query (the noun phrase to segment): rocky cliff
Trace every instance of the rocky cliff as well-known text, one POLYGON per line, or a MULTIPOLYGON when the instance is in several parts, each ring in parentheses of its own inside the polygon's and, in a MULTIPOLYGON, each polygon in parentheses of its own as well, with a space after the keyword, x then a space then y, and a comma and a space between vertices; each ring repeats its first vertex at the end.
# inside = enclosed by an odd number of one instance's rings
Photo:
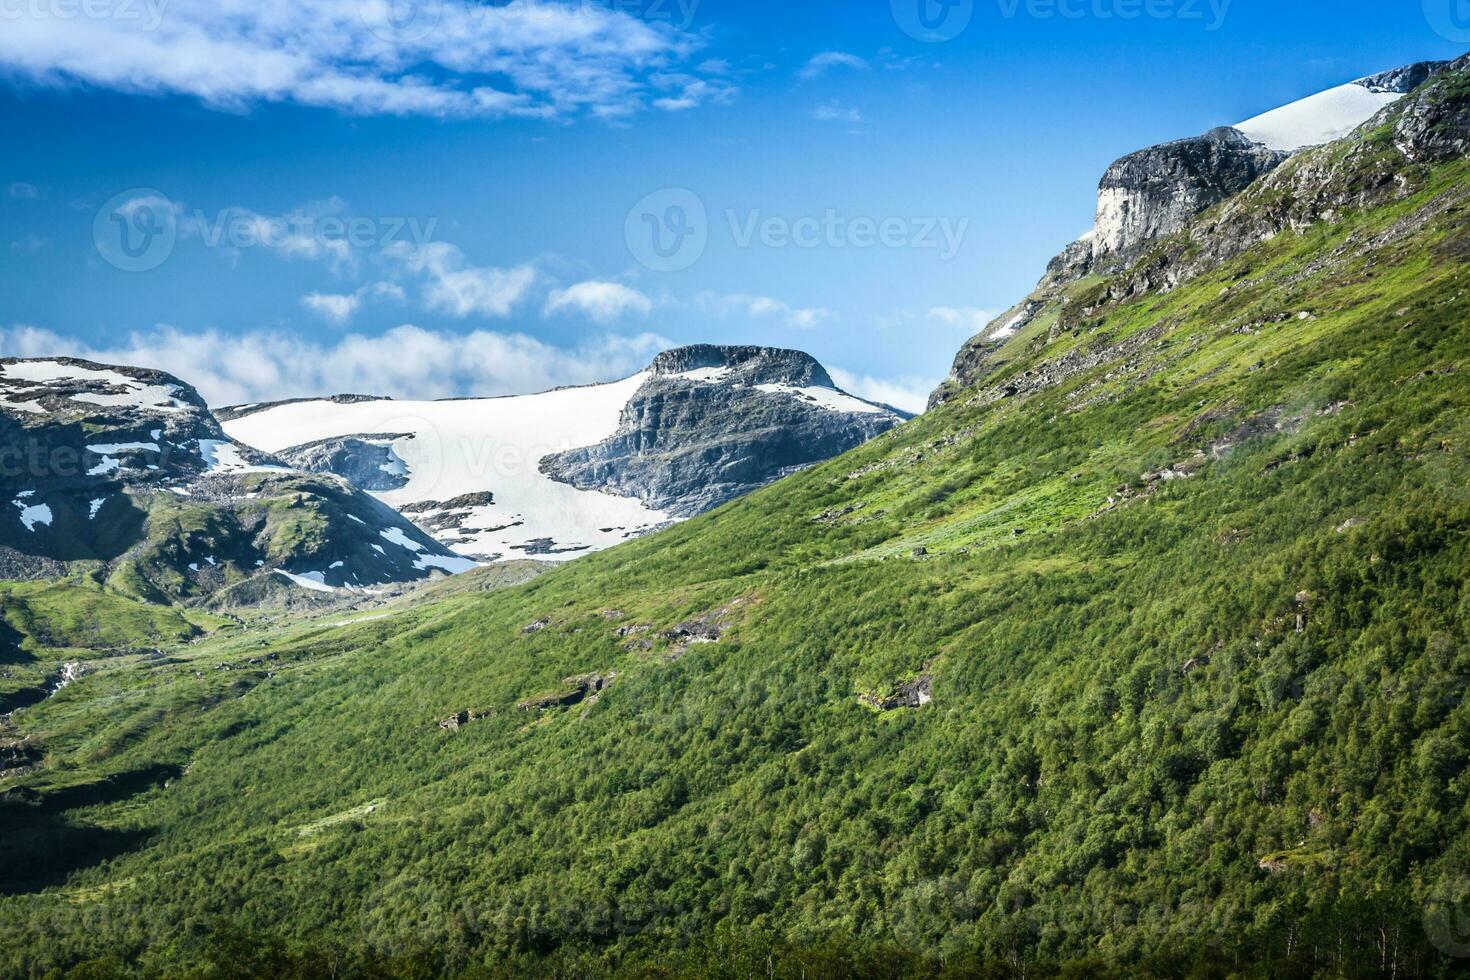
POLYGON ((894 427, 905 417, 895 410, 862 401, 840 391, 820 363, 800 352, 768 348, 696 346, 663 353, 650 367, 651 375, 626 405, 616 434, 599 444, 549 456, 542 463, 543 473, 573 486, 637 498, 647 506, 681 518, 694 516, 792 473, 842 453, 894 427))
POLYGON ((195 389, 162 372, 62 359, 0 361, 0 579, 46 578, 82 571, 104 580, 117 591, 156 602, 249 603, 289 593, 315 598, 426 578, 435 572, 460 571, 473 565, 443 548, 396 513, 337 478, 298 473, 281 460, 230 440, 195 389))
MULTIPOLYGON (((1462 62, 1424 62, 1373 75, 1239 125, 1250 130, 1275 133, 1296 150, 1274 149, 1234 127, 1221 127, 1200 136, 1154 146, 1121 158, 1108 169, 1100 182, 1094 230, 1056 256, 1033 293, 969 341, 958 354, 948 379, 931 397, 932 408, 990 371, 1002 356, 1001 345, 1026 326, 1041 320, 1056 330, 1058 315, 1077 283, 1091 276, 1110 276, 1137 266, 1147 281, 1136 288, 1167 287, 1204 262, 1218 261, 1225 251, 1243 249, 1284 228, 1309 224, 1334 208, 1362 202, 1375 188, 1352 188, 1325 201, 1307 195, 1282 195, 1299 214, 1280 215, 1236 236, 1215 234, 1213 229, 1195 237, 1209 241, 1206 251, 1181 268, 1177 253, 1161 263, 1146 261, 1156 245, 1190 226, 1198 217, 1252 189, 1281 187, 1275 178, 1298 186, 1312 182, 1313 163, 1296 166, 1304 158, 1316 158, 1313 133, 1371 127, 1390 117, 1404 130, 1398 148, 1414 161, 1413 153, 1443 154, 1447 148, 1433 146, 1441 112, 1408 95, 1433 90, 1432 82, 1462 62), (1435 118, 1415 128, 1414 116, 1435 118)), ((1449 125, 1447 149, 1454 153, 1457 127, 1449 125)), ((1252 206, 1250 220, 1260 223, 1262 213, 1252 206)), ((1379 181, 1389 180, 1384 169, 1379 181)))
POLYGON ((1201 136, 1151 147, 1120 159, 1107 170, 1100 184, 1093 247, 1094 259, 1126 252, 1147 241, 1180 230, 1189 219, 1242 190, 1284 162, 1289 155, 1253 142, 1236 130, 1224 126, 1201 136))

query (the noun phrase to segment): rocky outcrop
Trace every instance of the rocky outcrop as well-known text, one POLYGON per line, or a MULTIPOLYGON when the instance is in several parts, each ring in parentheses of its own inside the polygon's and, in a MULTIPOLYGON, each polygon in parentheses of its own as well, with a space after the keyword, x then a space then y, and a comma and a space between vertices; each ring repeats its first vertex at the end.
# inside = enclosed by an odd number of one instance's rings
POLYGON ((883 712, 902 709, 917 709, 929 704, 933 698, 933 678, 926 674, 909 681, 896 685, 890 693, 883 695, 864 694, 860 696, 860 701, 870 707, 883 712))
POLYGON ((280 451, 276 455, 293 468, 312 473, 332 473, 340 476, 359 489, 370 492, 389 492, 406 486, 409 478, 408 465, 394 452, 394 442, 407 437, 402 434, 365 434, 327 439, 280 451))
POLYGON ((616 681, 618 675, 616 671, 604 673, 593 673, 565 678, 561 688, 555 691, 522 700, 517 706, 521 711, 543 711, 561 707, 570 707, 581 703, 594 701, 616 681))
POLYGON ((1108 170, 1100 183, 1093 247, 1094 258, 1129 251, 1160 236, 1177 232, 1194 216, 1245 189, 1286 160, 1289 155, 1255 143, 1236 130, 1221 127, 1202 136, 1171 142, 1136 152, 1117 161, 1108 170))
MULTIPOLYGON (((1470 56, 1465 56, 1397 103, 1383 110, 1347 140, 1303 152, 1264 179, 1189 225, 1183 233, 1161 243, 1110 286, 1108 297, 1113 301, 1173 288, 1287 231, 1304 229, 1320 221, 1331 221, 1348 212, 1405 197, 1419 189, 1418 172, 1406 165, 1437 163, 1470 156, 1470 56)), ((1407 234, 1448 210, 1463 206, 1465 193, 1457 190, 1416 213, 1391 234, 1407 234)), ((1335 261, 1339 256, 1325 256, 1321 261, 1335 261)))
POLYGON ((1228 126, 1194 138, 1163 144, 1124 157, 1110 167, 1100 185, 1095 229, 1056 256, 1028 300, 991 324, 961 349, 945 382, 931 395, 931 409, 981 382, 996 366, 998 353, 1008 334, 1001 329, 1018 310, 1061 313, 1085 277, 1120 277, 1100 300, 1114 301, 1175 286, 1287 230, 1303 228, 1348 209, 1372 204, 1387 195, 1406 193, 1398 164, 1441 161, 1470 153, 1470 111, 1466 105, 1464 76, 1470 57, 1453 62, 1424 62, 1361 79, 1356 84, 1378 94, 1407 94, 1359 127, 1359 135, 1385 123, 1393 126, 1390 138, 1349 137, 1347 153, 1337 154, 1334 144, 1290 154, 1268 148, 1228 126), (1379 155, 1392 149, 1400 160, 1384 161, 1379 155))
POLYGON ((11 579, 58 577, 80 570, 102 574, 112 587, 145 601, 229 605, 339 601, 384 585, 406 583, 472 567, 389 508, 335 476, 294 471, 285 462, 230 440, 195 389, 163 372, 56 358, 0 361, 0 497, 0 573, 11 579))
POLYGON ((356 394, 341 394, 322 399, 314 398, 299 398, 268 402, 223 407, 214 409, 215 416, 221 422, 228 422, 245 416, 272 408, 315 401, 325 401, 335 404, 356 404, 390 400, 383 396, 356 394))
POLYGON ((804 353, 769 348, 696 346, 668 352, 654 360, 651 377, 626 405, 617 434, 600 444, 547 457, 541 470, 552 478, 579 488, 638 498, 648 507, 682 518, 694 516, 783 477, 847 451, 898 425, 906 417, 896 410, 864 403, 840 391, 822 366, 804 353))
POLYGON ((1434 76, 1451 67, 1454 62, 1446 61, 1427 61, 1380 73, 1359 80, 1355 83, 1375 93, 1390 94, 1407 94, 1418 88, 1434 76))

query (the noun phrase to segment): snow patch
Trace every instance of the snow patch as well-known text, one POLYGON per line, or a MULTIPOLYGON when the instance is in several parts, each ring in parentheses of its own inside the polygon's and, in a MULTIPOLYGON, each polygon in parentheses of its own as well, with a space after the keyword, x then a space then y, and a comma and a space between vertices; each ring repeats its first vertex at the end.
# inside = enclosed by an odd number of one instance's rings
POLYGON ((21 511, 20 520, 28 532, 34 532, 36 525, 44 525, 49 527, 53 524, 54 516, 49 506, 44 504, 28 505, 26 501, 30 497, 34 495, 34 491, 28 491, 19 495, 11 503, 21 511))
POLYGON ((423 546, 409 539, 401 528, 394 527, 380 531, 380 536, 391 543, 408 550, 417 553, 423 551, 423 546))
POLYGON ((432 568, 436 568, 455 575, 470 571, 481 566, 476 562, 467 558, 433 555, 425 555, 414 561, 414 567, 420 571, 432 568))
POLYGON ((991 335, 991 340, 1003 340, 1014 336, 1027 321, 1029 308, 1023 310, 991 335))
POLYGON ((733 372, 733 368, 726 366, 720 367, 706 367, 683 372, 672 376, 672 378, 707 383, 718 383, 728 378, 733 372))
POLYGON ((88 445, 87 450, 98 455, 110 455, 138 451, 160 452, 159 445, 155 442, 135 442, 131 443, 104 444, 88 445))
POLYGON ((272 466, 256 466, 247 462, 240 453, 240 447, 231 442, 221 440, 199 439, 200 455, 209 473, 287 473, 292 471, 284 467, 272 466))
POLYGON ((883 414, 885 409, 831 388, 814 386, 803 387, 781 384, 762 384, 754 387, 763 392, 779 394, 787 394, 830 411, 852 414, 883 414))
POLYGON ((295 574, 276 568, 275 573, 300 587, 317 592, 333 594, 339 590, 326 584, 324 572, 309 572, 302 574, 295 574))
MULTIPOLYGON (((396 456, 406 461, 405 487, 373 495, 392 507, 439 502, 474 493, 493 492, 496 504, 475 515, 467 530, 452 528, 439 533, 461 554, 517 556, 543 538, 572 544, 590 551, 622 544, 630 531, 639 532, 672 522, 671 515, 649 509, 636 499, 580 489, 550 479, 539 470, 545 456, 601 443, 617 433, 624 408, 650 376, 645 372, 616 383, 565 389, 529 396, 432 402, 379 401, 339 404, 326 400, 273 406, 222 424, 232 439, 269 453, 318 441, 370 433, 406 433, 391 445, 396 456)), ((565 562, 586 551, 538 557, 565 562)))
POLYGON ((89 520, 94 520, 97 516, 100 510, 105 503, 107 498, 97 498, 90 501, 89 520))
POLYGON ((1351 83, 1331 89, 1257 116, 1233 127, 1251 139, 1277 150, 1291 152, 1341 139, 1366 122, 1382 109, 1402 98, 1401 94, 1372 92, 1361 84, 1351 83))

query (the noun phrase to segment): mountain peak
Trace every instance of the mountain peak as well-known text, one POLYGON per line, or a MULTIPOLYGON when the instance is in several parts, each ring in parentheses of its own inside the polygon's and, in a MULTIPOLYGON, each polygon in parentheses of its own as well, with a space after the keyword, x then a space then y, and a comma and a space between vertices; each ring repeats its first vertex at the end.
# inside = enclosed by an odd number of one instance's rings
POLYGON ((804 387, 837 387, 823 365, 810 355, 797 350, 757 346, 735 346, 699 344, 669 350, 658 355, 649 368, 655 375, 664 376, 687 374, 694 371, 730 371, 737 380, 749 384, 787 384, 804 387))

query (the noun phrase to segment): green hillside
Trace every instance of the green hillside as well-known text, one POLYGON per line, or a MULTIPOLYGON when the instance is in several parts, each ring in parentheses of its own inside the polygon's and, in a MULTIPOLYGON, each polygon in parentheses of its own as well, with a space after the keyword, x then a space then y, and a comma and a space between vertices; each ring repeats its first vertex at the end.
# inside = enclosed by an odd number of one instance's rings
MULTIPOLYGON (((1142 261, 1184 267, 1216 228, 1293 212, 1292 189, 1324 171, 1358 203, 1207 264, 1173 289, 1138 288, 1130 277, 1076 283, 1062 306, 1008 342, 981 384, 873 443, 689 523, 492 594, 462 594, 388 613, 223 636, 81 680, 13 718, 13 734, 45 762, 3 780, 0 973, 33 977, 93 960, 84 976, 199 970, 201 975, 376 975, 903 976, 1439 976, 1470 963, 1470 774, 1470 216, 1470 161, 1396 158, 1394 123, 1297 159, 1280 178, 1219 210, 1142 261)), ((1440 128, 1470 117, 1464 69, 1430 84, 1440 128)))

